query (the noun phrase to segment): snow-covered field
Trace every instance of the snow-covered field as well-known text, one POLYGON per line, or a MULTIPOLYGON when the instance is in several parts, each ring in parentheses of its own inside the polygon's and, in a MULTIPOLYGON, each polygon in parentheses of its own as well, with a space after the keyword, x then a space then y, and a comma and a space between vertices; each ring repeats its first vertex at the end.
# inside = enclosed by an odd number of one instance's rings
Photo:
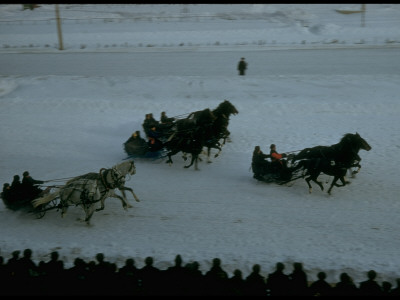
MULTIPOLYGON (((234 104, 240 113, 229 120, 232 142, 225 145, 221 154, 210 165, 203 161, 198 171, 182 168, 186 163, 177 154, 171 167, 162 160, 136 159, 137 172, 127 183, 142 201, 137 203, 129 196, 132 208, 125 212, 118 200, 107 199, 105 210, 94 214, 91 227, 78 220, 84 214, 80 208, 71 207, 63 219, 58 211, 49 211, 40 221, 22 212, 10 212, 0 202, 0 254, 8 260, 13 250, 31 248, 35 260, 48 260, 50 251, 58 250, 68 268, 78 256, 89 261, 99 252, 121 267, 129 256, 141 267, 146 256, 153 256, 156 267, 163 269, 172 265, 176 254, 181 254, 185 262, 197 260, 202 271, 208 270, 214 257, 221 258, 224 269, 231 275, 237 267, 247 276, 253 264, 260 263, 263 276, 271 273, 277 261, 285 262, 287 272, 291 271, 293 262, 300 261, 313 281, 320 270, 326 271, 329 282, 338 282, 340 272, 348 272, 357 283, 365 279, 367 270, 374 269, 378 274, 378 281, 387 280, 395 284, 395 278, 399 277, 399 190, 398 159, 400 144, 399 102, 400 86, 400 56, 389 51, 400 46, 400 6, 394 4, 366 5, 365 26, 361 27, 361 14, 340 14, 335 10, 358 10, 360 5, 171 5, 140 6, 134 5, 71 5, 60 5, 65 51, 58 50, 54 5, 44 5, 33 10, 21 10, 21 5, 0 5, 0 139, 0 180, 11 183, 13 175, 29 170, 35 179, 50 180, 75 176, 114 166, 126 157, 122 145, 134 131, 141 130, 145 114, 152 112, 158 120, 162 110, 170 117, 206 108, 216 108, 225 98, 234 104), (313 146, 337 144, 344 133, 359 133, 372 147, 371 151, 360 151, 362 170, 349 186, 334 189, 331 196, 315 187, 310 195, 303 179, 290 186, 257 183, 249 170, 253 148, 259 144, 266 153, 270 144, 275 143, 281 153, 313 146), (308 72, 291 74, 289 65, 284 75, 261 68, 251 59, 256 50, 269 56, 270 50, 288 51, 291 60, 310 60, 308 72), (222 52, 236 60, 223 76, 216 70, 199 68, 196 74, 179 75, 182 54, 195 56, 204 51, 212 62, 222 52), (139 66, 152 64, 150 53, 164 53, 170 64, 159 64, 144 75, 105 75, 104 66, 123 65, 128 53, 134 61, 136 53, 141 53, 139 66), (349 48, 360 52, 360 58, 354 57, 353 72, 341 72, 335 67, 349 48), (334 74, 320 73, 321 64, 313 61, 297 48, 313 50, 323 47, 324 67, 331 66, 334 74), (242 55, 249 61, 248 75, 239 77, 234 66, 242 55), (387 54, 394 55, 393 64, 375 74, 387 54), (53 55, 65 57, 54 71, 53 55), (32 57, 32 70, 19 64, 32 57), (370 56, 371 68, 363 69, 365 60, 370 56), (157 75, 157 69, 166 73, 170 67, 172 75, 157 75), (73 74, 57 69, 64 64, 73 74), (99 57, 94 54, 100 51, 108 53, 99 57)), ((284 65, 288 62, 283 59, 270 64, 284 65)))

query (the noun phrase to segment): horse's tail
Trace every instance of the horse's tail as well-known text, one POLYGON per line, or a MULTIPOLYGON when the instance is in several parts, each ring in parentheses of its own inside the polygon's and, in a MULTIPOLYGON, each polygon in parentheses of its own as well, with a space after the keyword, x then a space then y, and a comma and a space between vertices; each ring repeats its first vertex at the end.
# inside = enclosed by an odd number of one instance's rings
POLYGON ((35 208, 40 205, 43 204, 47 203, 53 200, 59 196, 60 192, 60 190, 55 191, 55 192, 44 196, 36 199, 31 202, 33 206, 35 208))

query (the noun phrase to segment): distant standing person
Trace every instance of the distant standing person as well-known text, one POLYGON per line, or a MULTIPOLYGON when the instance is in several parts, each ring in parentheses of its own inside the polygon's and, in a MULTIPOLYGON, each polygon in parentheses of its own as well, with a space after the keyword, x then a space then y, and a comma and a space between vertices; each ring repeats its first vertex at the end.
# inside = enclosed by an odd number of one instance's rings
POLYGON ((245 71, 247 68, 247 62, 246 62, 244 57, 242 57, 238 64, 237 70, 238 68, 239 72, 239 76, 240 75, 244 76, 245 75, 245 71))

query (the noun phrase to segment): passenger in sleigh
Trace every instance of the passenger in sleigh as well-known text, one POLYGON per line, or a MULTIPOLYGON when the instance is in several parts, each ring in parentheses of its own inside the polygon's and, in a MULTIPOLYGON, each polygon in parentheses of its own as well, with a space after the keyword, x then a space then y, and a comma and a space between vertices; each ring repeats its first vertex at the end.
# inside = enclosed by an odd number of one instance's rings
POLYGON ((23 189, 22 184, 20 180, 20 176, 18 175, 14 175, 13 180, 11 184, 11 193, 13 194, 14 198, 19 199, 23 198, 23 189))
POLYGON ((252 160, 252 169, 254 174, 253 177, 254 178, 258 180, 262 180, 262 176, 266 174, 269 168, 271 163, 267 160, 265 159, 270 158, 270 155, 266 154, 265 154, 261 151, 260 146, 255 146, 253 153, 252 160))
POLYGON ((11 202, 10 201, 12 197, 11 187, 9 183, 4 183, 3 185, 3 189, 1 195, 1 197, 5 203, 11 202))
POLYGON ((174 120, 175 122, 175 118, 170 118, 167 116, 165 111, 163 111, 162 113, 161 111, 160 122, 156 127, 162 136, 169 136, 171 132, 171 128, 175 125, 174 120))
POLYGON ((156 120, 154 118, 152 113, 149 113, 145 115, 145 119, 142 125, 142 126, 147 137, 148 137, 152 127, 155 126, 156 128, 159 124, 160 123, 156 120))
POLYGON ((21 196, 20 194, 16 194, 13 190, 11 185, 8 183, 4 183, 3 185, 3 189, 1 195, 1 197, 5 205, 8 209, 16 210, 16 209, 20 208, 21 204, 23 204, 24 200, 21 196))
POLYGON ((135 131, 131 136, 125 143, 132 143, 136 145, 137 143, 137 145, 144 144, 146 143, 145 139, 142 138, 140 134, 140 131, 135 131))
POLYGON ((168 125, 172 125, 175 120, 175 118, 170 118, 167 116, 165 111, 163 111, 162 113, 161 111, 160 122, 161 124, 168 125))
POLYGON ((42 184, 45 182, 41 180, 36 180, 31 177, 28 171, 25 171, 23 174, 22 185, 21 183, 24 198, 32 200, 38 197, 44 191, 37 186, 37 185, 42 184))
POLYGON ((273 170, 277 171, 281 171, 287 169, 287 161, 282 159, 287 157, 287 155, 288 154, 284 153, 281 154, 276 151, 276 146, 275 144, 271 144, 270 147, 270 155, 272 163, 272 166, 273 170))
POLYGON ((152 126, 148 134, 148 143, 149 149, 152 153, 153 152, 160 150, 163 146, 163 144, 160 140, 161 135, 157 130, 156 126, 152 126))

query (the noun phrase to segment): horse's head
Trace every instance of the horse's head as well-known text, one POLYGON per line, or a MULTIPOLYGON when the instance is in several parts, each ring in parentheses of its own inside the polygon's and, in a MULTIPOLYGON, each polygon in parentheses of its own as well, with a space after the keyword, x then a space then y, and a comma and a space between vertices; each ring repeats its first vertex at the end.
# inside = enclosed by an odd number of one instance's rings
POLYGON ((372 149, 372 147, 359 135, 356 131, 355 138, 356 139, 358 144, 359 144, 361 150, 362 149, 368 151, 372 149))
POLYGON ((354 134, 348 133, 343 136, 343 137, 340 142, 341 145, 346 147, 347 148, 351 148, 354 153, 359 153, 357 152, 361 149, 368 151, 372 149, 372 148, 358 133, 354 134))
POLYGON ((128 160, 126 161, 116 165, 112 168, 114 171, 115 172, 121 174, 121 176, 126 176, 127 174, 132 175, 136 173, 136 170, 135 165, 133 160, 128 160))
POLYGON ((224 109, 228 115, 232 114, 235 115, 239 113, 235 106, 230 102, 227 100, 223 100, 225 101, 221 104, 223 105, 224 109))
POLYGON ((228 100, 224 100, 214 111, 215 112, 219 112, 217 113, 221 115, 223 114, 229 117, 231 114, 235 115, 239 113, 238 111, 233 104, 231 104, 228 100))
POLYGON ((358 133, 354 134, 350 134, 350 133, 345 135, 345 138, 355 153, 359 153, 357 152, 361 149, 368 151, 371 150, 371 147, 358 133))
POLYGON ((129 163, 129 167, 126 174, 133 175, 136 173, 136 168, 133 160, 128 161, 129 163))

